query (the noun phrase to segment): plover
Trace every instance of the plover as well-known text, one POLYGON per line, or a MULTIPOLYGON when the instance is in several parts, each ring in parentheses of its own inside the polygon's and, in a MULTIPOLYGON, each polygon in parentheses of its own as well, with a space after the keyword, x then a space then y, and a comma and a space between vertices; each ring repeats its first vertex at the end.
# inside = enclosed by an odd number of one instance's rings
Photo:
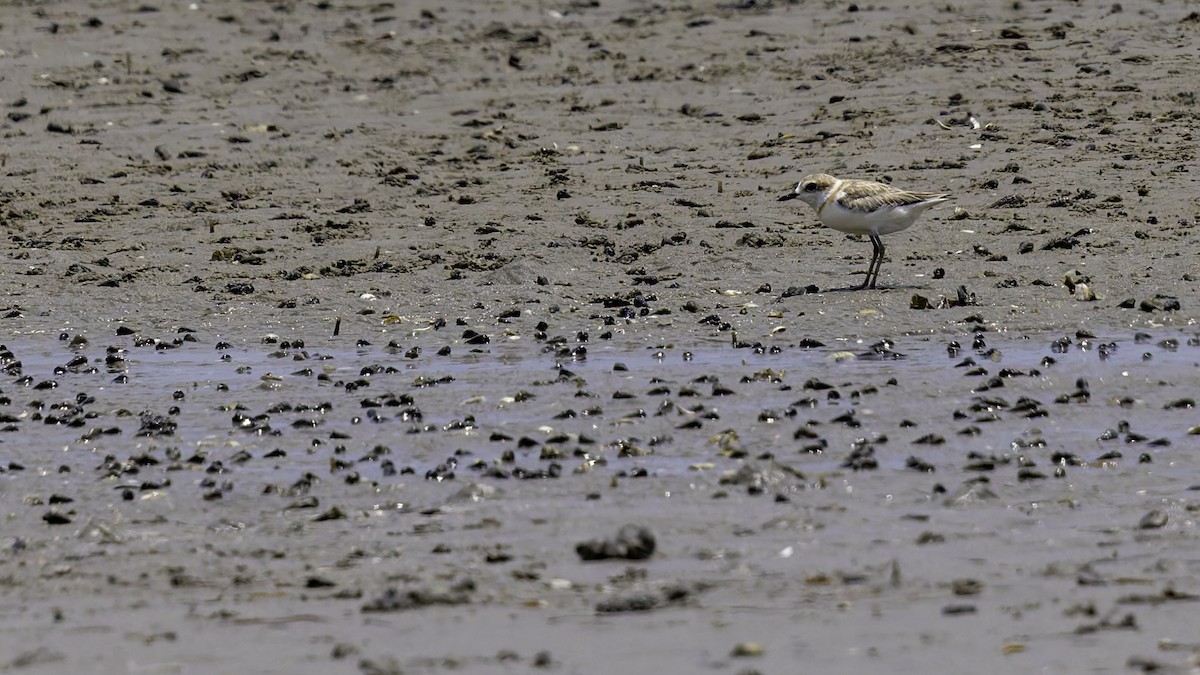
POLYGON ((863 180, 841 179, 825 174, 812 174, 803 178, 792 193, 781 197, 779 202, 798 198, 814 208, 820 221, 826 226, 850 234, 867 235, 873 245, 873 255, 861 289, 875 288, 885 251, 881 236, 903 230, 912 225, 923 212, 934 205, 948 200, 948 195, 944 194, 905 191, 886 184, 863 180))

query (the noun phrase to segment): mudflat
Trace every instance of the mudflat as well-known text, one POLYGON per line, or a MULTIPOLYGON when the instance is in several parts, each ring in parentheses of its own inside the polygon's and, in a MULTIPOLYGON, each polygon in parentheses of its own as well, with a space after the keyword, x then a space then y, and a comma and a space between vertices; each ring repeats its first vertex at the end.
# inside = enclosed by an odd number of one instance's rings
POLYGON ((846 672, 1178 672, 1200 667, 1197 466, 1200 333, 1196 324, 1195 52, 1200 16, 1187 7, 971 2, 924 6, 818 2, 666 4, 587 0, 567 3, 38 2, 0 12, 0 211, 5 237, 0 400, 0 670, 25 673, 846 672), (777 200, 814 171, 954 196, 905 232, 889 235, 877 290, 859 291, 872 246, 821 226, 809 208, 777 200))

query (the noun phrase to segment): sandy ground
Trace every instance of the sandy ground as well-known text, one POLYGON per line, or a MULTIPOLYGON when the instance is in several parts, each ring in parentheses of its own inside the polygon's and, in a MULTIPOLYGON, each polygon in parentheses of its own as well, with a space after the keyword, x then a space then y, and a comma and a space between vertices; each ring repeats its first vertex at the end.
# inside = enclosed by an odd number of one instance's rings
POLYGON ((7 6, 0 15, 0 204, 7 289, 0 394, 0 671, 43 673, 824 672, 1172 672, 1200 668, 1197 419, 1195 92, 1200 17, 1186 4, 964 3, 923 6, 816 2, 663 4, 587 0, 572 3, 42 2, 7 6), (800 203, 776 200, 816 170, 955 195, 912 229, 889 237, 878 291, 853 291, 867 268, 870 244, 821 227, 800 203), (633 549, 601 545, 626 523, 640 528, 633 549), (630 559, 583 560, 576 545, 590 541, 630 559))

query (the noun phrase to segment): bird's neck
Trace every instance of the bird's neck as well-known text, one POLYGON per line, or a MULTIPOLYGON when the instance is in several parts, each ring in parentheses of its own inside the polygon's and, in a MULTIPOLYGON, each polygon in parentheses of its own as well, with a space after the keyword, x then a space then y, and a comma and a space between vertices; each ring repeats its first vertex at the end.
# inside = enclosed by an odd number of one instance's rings
POLYGON ((839 193, 843 182, 841 179, 837 179, 827 192, 825 197, 818 206, 817 213, 819 217, 825 208, 832 203, 836 202, 837 196, 839 193))

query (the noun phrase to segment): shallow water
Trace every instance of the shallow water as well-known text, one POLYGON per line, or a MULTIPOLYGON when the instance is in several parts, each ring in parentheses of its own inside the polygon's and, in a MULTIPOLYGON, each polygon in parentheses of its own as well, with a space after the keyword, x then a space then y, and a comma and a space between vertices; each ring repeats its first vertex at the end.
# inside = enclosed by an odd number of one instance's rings
MULTIPOLYGON (((0 482, 17 534, 5 538, 16 602, 0 621, 11 640, 32 641, 55 603, 68 604, 71 634, 88 638, 72 654, 102 649, 115 611, 127 636, 154 635, 168 627, 189 632, 186 644, 141 646, 129 653, 195 664, 211 663, 214 646, 254 631, 255 644, 301 644, 290 658, 304 660, 334 639, 374 652, 401 633, 414 653, 489 656, 492 642, 527 652, 546 648, 545 637, 645 623, 657 640, 632 644, 630 658, 662 658, 658 645, 686 636, 724 643, 741 634, 774 645, 768 663, 781 668, 800 654, 813 665, 859 663, 863 672, 883 672, 868 652, 902 664, 916 652, 954 664, 964 648, 985 650, 998 668, 1003 645, 1022 645, 1048 664, 1073 630, 1103 622, 1085 612, 1128 612, 1130 587, 1155 594, 1163 587, 1189 588, 1195 577, 1194 409, 1163 407, 1190 395, 1200 349, 1115 337, 1108 358, 1100 359, 1097 340, 1055 352, 1051 335, 1020 338, 985 333, 989 358, 964 335, 960 354, 948 356, 945 339, 899 338, 882 360, 863 342, 835 342, 808 350, 780 342, 778 351, 712 347, 692 352, 616 340, 588 342, 584 360, 521 339, 473 348, 444 337, 452 355, 439 357, 435 340, 413 359, 382 346, 282 348, 269 344, 216 348, 199 342, 161 351, 117 337, 126 361, 110 373, 97 347, 85 347, 96 373, 54 374, 75 354, 62 343, 9 342, 33 385, 4 387, 15 429, 1 437, 10 463, 0 482), (386 588, 436 585, 466 575, 481 589, 469 608, 428 608, 419 616, 361 614, 361 606, 386 588), (645 563, 580 564, 572 546, 627 522, 644 523, 658 536, 659 552, 645 563), (689 606, 644 615, 598 615, 595 603, 635 591, 651 592, 668 582, 699 583, 689 606), (45 424, 55 401, 76 402, 82 394, 83 425, 45 424), (144 412, 179 424, 168 434, 139 436, 144 412), (533 473, 561 464, 558 479, 516 480, 518 469, 533 473), (873 449, 869 463, 847 466, 863 438, 873 449), (950 582, 965 579, 983 589, 961 598, 950 582), (723 480, 744 466, 764 483, 723 480), (1157 509, 1167 525, 1145 528, 1139 520, 1157 509), (306 588, 314 577, 336 584, 328 593, 306 588), (965 605, 983 617, 947 615, 946 608, 965 605), (496 636, 465 647, 451 635, 496 636), (363 400, 398 401, 408 395, 412 402, 364 408, 363 400), (44 579, 34 593, 20 590, 29 575, 44 579), (1085 377, 1091 396, 1055 400, 1075 393, 1085 377), (773 475, 771 460, 803 474, 773 475), (53 512, 71 520, 63 526, 41 522, 53 512), (1018 587, 1024 594, 1019 608, 1005 599, 1018 587), (1078 461, 1054 463, 1054 453, 1071 453, 1078 461), (178 616, 179 601, 200 609, 178 616), (917 456, 931 472, 909 467, 917 456), (31 388, 53 378, 56 389, 31 388)), ((1180 601, 1137 613, 1147 631, 1179 640, 1180 601)), ((1122 649, 1137 650, 1146 642, 1121 632, 1122 649)), ((116 655, 101 668, 117 672, 127 663, 116 655)))
POLYGON ((1173 349, 1125 338, 1077 340, 1056 352, 1051 335, 1030 339, 989 335, 986 348, 971 349, 972 334, 956 338, 965 347, 950 357, 944 340, 901 338, 881 357, 859 342, 804 349, 781 343, 776 351, 716 347, 687 353, 672 347, 635 348, 603 342, 585 343, 586 357, 556 353, 539 343, 514 341, 437 356, 427 350, 415 359, 377 345, 351 349, 282 349, 270 344, 219 349, 193 342, 171 349, 125 345, 124 362, 107 369, 94 348, 85 349, 96 372, 55 374, 76 352, 63 345, 9 342, 29 384, 7 387, 11 411, 28 431, 37 428, 37 445, 20 444, 19 462, 53 462, 53 450, 105 452, 169 445, 228 454, 242 448, 257 456, 276 448, 302 452, 304 465, 326 462, 337 452, 355 459, 380 443, 393 449, 393 461, 422 473, 458 451, 460 464, 475 460, 494 465, 508 449, 520 465, 537 466, 544 447, 563 454, 563 463, 598 457, 655 472, 679 473, 698 463, 724 461, 719 448, 752 458, 768 453, 805 471, 837 470, 858 440, 872 443, 880 468, 899 470, 913 454, 935 466, 965 461, 965 454, 1043 459, 1060 450, 1093 462, 1105 451, 1120 450, 1130 462, 1143 453, 1168 457, 1195 421, 1186 408, 1163 409, 1193 395, 1187 384, 1197 371, 1200 349, 1185 343, 1173 349), (83 426, 38 423, 30 417, 72 407, 79 397, 95 398, 79 407, 89 413, 83 426), (143 414, 158 415, 178 425, 173 434, 137 436, 143 414), (1143 438, 1120 433, 1105 441, 1099 437, 1122 421, 1143 438), (1088 396, 1055 403, 1057 397, 1078 394, 1079 379, 1086 380, 1088 396), (643 456, 617 459, 621 446, 643 450, 643 456), (120 430, 111 434, 87 434, 94 429, 120 430), (37 390, 35 386, 55 381, 53 389, 37 390), (1025 398, 1025 410, 1008 410, 1025 398), (366 406, 368 400, 395 405, 366 406))

